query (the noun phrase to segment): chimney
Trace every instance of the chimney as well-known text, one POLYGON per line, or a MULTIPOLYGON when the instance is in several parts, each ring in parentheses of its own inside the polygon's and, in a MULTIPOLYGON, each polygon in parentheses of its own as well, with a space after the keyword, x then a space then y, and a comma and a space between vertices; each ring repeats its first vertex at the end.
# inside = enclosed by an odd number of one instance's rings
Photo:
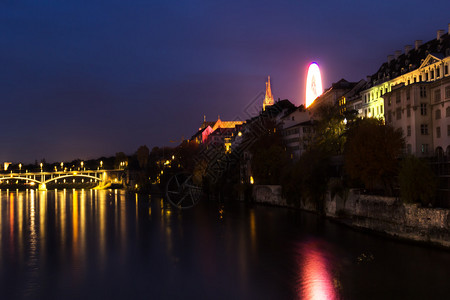
POLYGON ((405 53, 406 56, 409 52, 410 51, 412 50, 412 46, 411 45, 407 45, 404 47, 405 53))
POLYGON ((394 55, 389 55, 388 54, 387 59, 388 64, 390 64, 393 59, 394 59, 394 55))
POLYGON ((402 54, 401 50, 396 50, 394 54, 395 55, 395 59, 396 59, 402 54))
POLYGON ((441 36, 443 35, 445 31, 441 29, 442 30, 437 30, 437 40, 441 41, 439 40, 441 40, 441 36))
POLYGON ((415 43, 415 50, 417 51, 422 44, 422 40, 416 40, 415 43))

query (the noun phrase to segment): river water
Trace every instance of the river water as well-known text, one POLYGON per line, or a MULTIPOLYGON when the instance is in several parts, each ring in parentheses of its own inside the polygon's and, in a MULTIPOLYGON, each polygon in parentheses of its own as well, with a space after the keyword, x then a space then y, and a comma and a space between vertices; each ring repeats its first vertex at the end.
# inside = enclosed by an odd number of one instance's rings
POLYGON ((288 209, 252 205, 236 202, 225 203, 202 201, 194 208, 182 211, 171 208, 160 197, 131 194, 120 191, 64 190, 41 192, 32 190, 24 191, 2 191, 0 197, 0 299, 448 299, 450 294, 450 252, 396 241, 356 231, 312 214, 288 209))

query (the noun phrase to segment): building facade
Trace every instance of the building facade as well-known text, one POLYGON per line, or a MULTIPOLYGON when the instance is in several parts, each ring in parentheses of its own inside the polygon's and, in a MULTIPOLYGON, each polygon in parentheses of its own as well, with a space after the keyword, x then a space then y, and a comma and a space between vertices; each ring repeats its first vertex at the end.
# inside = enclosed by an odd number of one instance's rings
POLYGON ((315 133, 315 128, 313 125, 313 121, 307 120, 309 121, 302 122, 283 129, 282 132, 283 139, 287 149, 291 155, 291 159, 297 160, 308 148, 311 144, 315 133))
POLYGON ((386 118, 385 103, 384 95, 391 92, 394 86, 437 81, 449 75, 450 39, 450 35, 442 30, 438 30, 436 38, 423 44, 421 40, 416 40, 414 46, 408 44, 404 48, 404 52, 397 50, 394 55, 389 55, 387 61, 383 63, 376 73, 368 77, 366 89, 361 92, 362 106, 360 117, 374 117, 384 119, 386 118))
POLYGON ((326 90, 318 97, 314 101, 308 108, 310 111, 313 119, 318 117, 318 113, 321 107, 326 106, 339 106, 339 102, 344 94, 352 90, 359 82, 349 82, 344 79, 342 79, 337 82, 332 84, 332 86, 326 90))

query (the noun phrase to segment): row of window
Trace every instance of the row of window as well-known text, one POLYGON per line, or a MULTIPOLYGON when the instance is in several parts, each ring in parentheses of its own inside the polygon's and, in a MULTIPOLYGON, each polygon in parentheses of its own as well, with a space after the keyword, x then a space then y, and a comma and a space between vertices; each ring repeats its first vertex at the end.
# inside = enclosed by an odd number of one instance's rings
MULTIPOLYGON (((427 104, 425 103, 421 103, 420 106, 420 113, 422 116, 426 116, 427 114, 427 104)), ((402 109, 403 108, 399 107, 395 110, 396 120, 400 120, 401 118, 402 113, 402 109)), ((411 115, 411 106, 409 105, 408 104, 406 109, 407 117, 410 117, 411 115)), ((391 122, 392 120, 391 112, 389 110, 388 117, 388 122, 391 122)), ((450 106, 448 112, 450 116, 450 106)), ((440 117, 440 110, 439 112, 439 119, 440 117)))
MULTIPOLYGON (((441 100, 441 89, 439 88, 434 91, 434 101, 436 102, 440 102, 441 100)), ((450 86, 446 86, 445 89, 445 98, 448 99, 450 98, 450 86)))
MULTIPOLYGON (((421 144, 421 153, 424 155, 428 154, 428 144, 421 144)), ((406 146, 406 150, 408 154, 412 154, 412 146, 411 144, 407 144, 406 146)))
MULTIPOLYGON (((434 91, 434 101, 436 102, 440 102, 441 100, 441 89, 439 88, 434 91)), ((427 97, 427 93, 426 88, 425 86, 421 86, 420 89, 420 96, 421 98, 425 98, 427 97)), ((450 99, 450 85, 445 87, 445 97, 446 99, 450 99)), ((396 104, 401 102, 401 94, 402 93, 398 92, 395 95, 395 100, 396 104)), ((409 101, 411 97, 410 96, 410 89, 406 89, 406 100, 409 101)), ((389 105, 391 104, 389 101, 389 105)))
POLYGON ((383 95, 388 91, 388 90, 387 86, 386 89, 382 88, 381 88, 377 91, 371 92, 364 95, 364 103, 367 103, 371 101, 377 99, 375 98, 379 98, 383 95))
MULTIPOLYGON (((431 80, 435 79, 435 75, 436 75, 436 79, 440 77, 440 67, 437 67, 434 71, 433 69, 428 72, 425 72, 425 80, 428 81, 429 76, 431 80)), ((444 75, 448 75, 448 66, 447 63, 444 67, 444 75)))
MULTIPOLYGON (((421 135, 427 135, 429 134, 428 129, 428 125, 426 124, 422 124, 421 123, 420 128, 421 135)), ((439 126, 437 127, 436 128, 436 138, 440 138, 441 136, 441 127, 439 126)), ((407 135, 408 137, 411 136, 411 126, 408 125, 407 128, 407 135)), ((447 136, 450 136, 450 125, 447 125, 447 136)))
MULTIPOLYGON (((435 155, 439 156, 441 157, 445 155, 443 148, 439 146, 439 147, 436 148, 435 155)), ((428 144, 421 144, 421 149, 420 149, 422 154, 428 154, 428 144)), ((412 146, 411 144, 407 144, 405 149, 408 154, 412 154, 412 146)), ((449 156, 450 154, 450 146, 448 146, 446 150, 446 155, 449 156)))
MULTIPOLYGON (((301 131, 300 130, 299 128, 295 128, 291 129, 288 129, 283 131, 283 136, 287 136, 295 134, 297 134, 301 131)), ((302 127, 302 132, 305 133, 312 133, 314 132, 314 128, 309 126, 306 126, 302 127)))
MULTIPOLYGON (((371 101, 384 95, 385 91, 382 87, 377 91, 371 92, 364 95, 364 103, 367 103, 371 101)), ((436 68, 436 69, 428 71, 425 72, 425 81, 434 80, 436 74, 436 79, 441 77, 440 67, 436 68)), ((420 87, 420 97, 426 97, 426 88, 424 87, 420 87)), ((422 75, 418 75, 418 77, 414 76, 413 81, 414 83, 418 82, 422 82, 422 75)), ((449 69, 447 64, 445 64, 444 67, 444 75, 448 75, 449 73, 449 69)), ((450 98, 450 87, 448 87, 448 97, 447 94, 447 87, 446 90, 446 98, 450 98)), ((410 99, 409 90, 407 90, 407 100, 409 100, 410 99)), ((396 97, 397 97, 396 101, 400 101, 399 98, 400 98, 400 94, 398 93, 396 97)), ((407 82, 408 85, 411 84, 411 79, 408 79, 407 82)), ((386 91, 387 93, 387 89, 386 87, 386 91)))
POLYGON ((283 134, 284 136, 288 136, 294 134, 298 134, 299 132, 299 128, 295 128, 293 129, 289 129, 284 131, 283 134))
POLYGON ((371 116, 370 117, 381 115, 384 114, 383 107, 383 105, 378 105, 380 106, 373 107, 369 107, 369 108, 364 110, 365 117, 371 116))
MULTIPOLYGON (((437 80, 440 76, 441 78, 440 71, 440 67, 439 67, 434 70, 426 71, 425 74, 425 81, 434 80, 436 74, 436 78, 437 80), (436 73, 435 71, 436 69, 436 73)), ((418 75, 418 81, 416 76, 413 77, 413 81, 414 83, 423 81, 422 80, 422 75, 418 75)), ((444 75, 448 75, 449 73, 448 65, 446 64, 444 67, 444 75)), ((411 82, 411 81, 409 78, 407 81, 408 86, 411 82)))
MULTIPOLYGON (((421 103, 420 106, 420 112, 422 116, 426 116, 427 114, 427 104, 425 103, 421 103)), ((401 108, 397 108, 395 112, 396 118, 398 120, 402 119, 401 118, 402 110, 401 108)), ((438 108, 435 112, 435 119, 437 120, 441 119, 441 110, 439 109, 438 108)), ((407 117, 410 117, 411 113, 411 106, 409 105, 408 104, 406 109, 407 117)), ((446 108, 446 117, 450 117, 450 106, 446 108)), ((390 116, 388 121, 391 122, 390 116)))

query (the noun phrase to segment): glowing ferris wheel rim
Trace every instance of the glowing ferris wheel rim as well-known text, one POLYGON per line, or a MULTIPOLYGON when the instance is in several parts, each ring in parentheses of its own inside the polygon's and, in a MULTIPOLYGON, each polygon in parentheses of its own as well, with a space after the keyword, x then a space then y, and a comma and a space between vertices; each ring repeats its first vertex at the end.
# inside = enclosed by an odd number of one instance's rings
POLYGON ((306 85, 306 92, 305 103, 306 107, 309 107, 317 97, 321 95, 323 92, 321 76, 319 67, 317 63, 314 62, 309 65, 308 69, 306 85))

